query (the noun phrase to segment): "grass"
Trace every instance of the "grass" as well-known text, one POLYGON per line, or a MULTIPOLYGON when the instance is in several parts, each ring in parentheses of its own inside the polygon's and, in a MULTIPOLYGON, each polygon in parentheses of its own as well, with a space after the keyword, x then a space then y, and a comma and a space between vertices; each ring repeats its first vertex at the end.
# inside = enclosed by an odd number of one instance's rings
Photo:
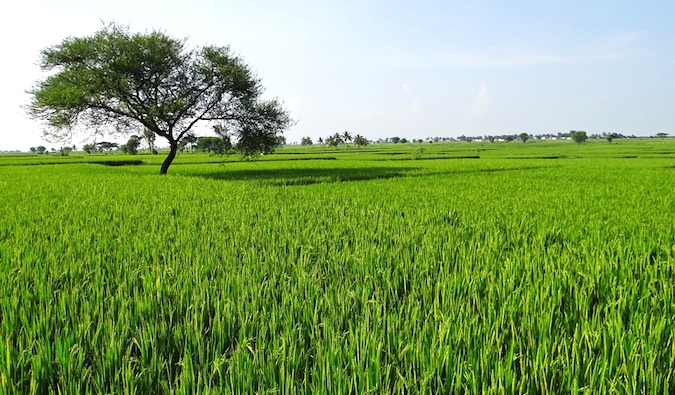
POLYGON ((412 160, 415 146, 324 149, 292 147, 253 163, 200 155, 180 155, 166 177, 158 176, 157 156, 138 156, 147 165, 111 167, 73 161, 65 165, 23 166, 12 156, 0 170, 0 332, 0 393, 555 393, 564 392, 673 393, 675 364, 674 306, 675 278, 675 208, 672 155, 675 145, 667 139, 581 145, 539 142, 485 145, 478 159, 443 159, 477 152, 472 144, 427 144, 421 160, 412 160))

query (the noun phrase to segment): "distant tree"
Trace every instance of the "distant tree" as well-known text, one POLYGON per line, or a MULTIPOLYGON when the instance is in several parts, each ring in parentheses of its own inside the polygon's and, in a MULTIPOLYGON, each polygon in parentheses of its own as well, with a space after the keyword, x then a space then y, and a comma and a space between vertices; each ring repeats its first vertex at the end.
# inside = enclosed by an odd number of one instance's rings
POLYGON ((72 147, 68 146, 63 146, 65 147, 61 147, 59 150, 61 156, 68 156, 71 151, 72 151, 72 147))
POLYGON ((198 141, 198 137, 192 132, 188 132, 184 137, 179 144, 179 147, 182 153, 185 148, 191 151, 193 151, 196 147, 196 145, 198 141))
POLYGON ((494 143, 495 139, 495 137, 493 136, 488 136, 487 139, 490 143, 494 143))
POLYGON ((221 136, 204 136, 198 138, 196 147, 200 151, 219 155, 223 155, 232 148, 231 142, 228 136, 223 137, 221 136))
POLYGON ((56 152, 56 149, 52 147, 50 150, 53 154, 54 153, 56 152))
POLYGON ((135 135, 131 135, 127 143, 123 144, 120 148, 124 153, 132 155, 136 155, 138 153, 138 149, 141 143, 139 137, 135 135))
POLYGON ((609 143, 612 143, 613 140, 619 137, 617 133, 610 133, 605 136, 605 137, 609 143))
POLYGON ((47 149, 45 146, 40 146, 36 147, 36 149, 39 155, 40 154, 44 154, 47 149))
POLYGON ((344 131, 342 135, 342 138, 345 143, 348 143, 352 141, 352 137, 350 133, 348 131, 344 131))
POLYGON ((322 138, 320 136, 318 139, 318 144, 320 145, 324 144, 324 142, 322 138))
POLYGON ((528 139, 529 141, 529 134, 523 132, 518 135, 518 137, 524 144, 528 139))
POLYGON ((395 136, 396 137, 392 137, 389 139, 392 143, 396 144, 400 142, 402 140, 399 137, 395 136))
POLYGON ((87 154, 91 154, 92 152, 96 152, 96 145, 92 143, 93 144, 84 144, 83 147, 83 151, 87 153, 87 154))
POLYGON ((113 143, 105 141, 103 141, 96 144, 97 146, 97 150, 102 152, 103 151, 111 151, 111 150, 119 147, 118 143, 113 143))
POLYGON ((30 147, 30 152, 34 153, 38 152, 37 151, 36 147, 30 147))
POLYGON ((584 143, 587 139, 588 137, 586 132, 584 131, 571 131, 570 133, 571 137, 575 142, 579 144, 584 143))
POLYGON ((154 153, 152 154, 157 154, 154 143, 155 143, 156 134, 151 130, 147 128, 144 128, 142 138, 146 143, 148 147, 149 152, 154 153))
POLYGON ((277 137, 276 135, 276 145, 279 146, 283 146, 287 144, 286 137, 282 135, 278 135, 277 137))
POLYGON ((339 145, 343 143, 342 135, 338 133, 336 133, 333 135, 328 137, 325 141, 327 145, 337 148, 339 145))
POLYGON ((309 146, 313 145, 313 142, 311 138, 309 137, 303 137, 301 140, 301 145, 305 146, 309 146))
POLYGON ((402 144, 404 144, 408 143, 408 140, 405 138, 401 138, 399 142, 402 144))
POLYGON ((660 132, 661 133, 656 133, 656 137, 663 138, 669 137, 668 136, 669 134, 668 133, 660 132))
POLYGON ((369 140, 359 134, 357 134, 354 138, 354 143, 359 147, 361 147, 369 144, 369 140))
POLYGON ((237 148, 246 156, 274 150, 279 142, 277 138, 293 122, 279 101, 262 99, 264 89, 255 74, 244 61, 227 47, 206 46, 189 50, 184 40, 173 38, 160 31, 132 34, 127 27, 111 24, 90 36, 79 38, 69 37, 57 45, 41 51, 40 67, 51 73, 31 90, 32 100, 29 106, 30 117, 46 122, 45 137, 54 140, 70 139, 74 125, 79 124, 97 131, 128 134, 142 126, 168 141, 169 152, 160 169, 160 174, 166 174, 177 153, 180 142, 197 123, 227 125, 237 137, 237 148))

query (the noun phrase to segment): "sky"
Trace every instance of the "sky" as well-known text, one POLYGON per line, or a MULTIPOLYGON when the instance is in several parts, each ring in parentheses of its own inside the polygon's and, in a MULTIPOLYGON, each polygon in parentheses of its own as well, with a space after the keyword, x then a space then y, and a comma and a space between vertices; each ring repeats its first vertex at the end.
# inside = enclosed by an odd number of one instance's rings
MULTIPOLYGON (((126 25, 134 32, 159 30, 178 38, 186 38, 189 46, 226 45, 242 56, 262 81, 268 98, 280 98, 297 123, 285 133, 289 142, 296 142, 306 135, 314 139, 345 131, 374 139, 396 136, 412 139, 445 136, 527 133, 537 134, 585 130, 590 133, 613 132, 648 136, 660 132, 675 134, 675 1, 669 0, 464 1, 296 0, 279 1, 263 0, 232 1, 226 0, 157 1, 25 0, 6 7, 0 18, 0 38, 5 55, 0 65, 0 150, 27 150, 32 146, 59 147, 66 144, 42 141, 42 124, 27 117, 24 107, 31 100, 26 91, 46 76, 37 65, 40 49, 58 44, 65 38, 91 35, 110 22, 126 25)), ((86 143, 84 134, 68 144, 86 143)))

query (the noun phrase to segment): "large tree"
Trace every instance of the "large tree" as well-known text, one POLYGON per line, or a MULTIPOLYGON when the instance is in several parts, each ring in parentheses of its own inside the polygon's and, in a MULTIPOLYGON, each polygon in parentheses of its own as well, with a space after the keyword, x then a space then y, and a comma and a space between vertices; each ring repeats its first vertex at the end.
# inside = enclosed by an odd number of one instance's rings
POLYGON ((586 132, 584 131, 570 131, 570 135, 573 140, 574 141, 579 144, 583 143, 587 140, 588 136, 586 132))
POLYGON ((130 33, 128 28, 110 24, 91 36, 80 38, 67 37, 61 44, 41 50, 40 68, 51 73, 46 79, 37 83, 29 92, 33 96, 28 111, 33 118, 44 121, 47 127, 44 132, 45 137, 56 142, 72 138, 76 124, 96 134, 130 134, 146 128, 169 142, 170 151, 161 167, 160 173, 165 174, 176 155, 180 142, 195 125, 202 122, 220 125, 236 137, 235 145, 245 156, 271 152, 276 146, 279 136, 292 121, 278 100, 262 100, 263 88, 260 81, 247 65, 227 47, 208 46, 187 50, 184 40, 173 38, 162 32, 130 33))

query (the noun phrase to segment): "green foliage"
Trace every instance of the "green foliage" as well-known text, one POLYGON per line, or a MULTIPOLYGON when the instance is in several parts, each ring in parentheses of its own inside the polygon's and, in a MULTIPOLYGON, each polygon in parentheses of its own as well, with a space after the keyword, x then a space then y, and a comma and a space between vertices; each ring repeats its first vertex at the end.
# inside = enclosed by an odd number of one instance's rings
POLYGON ((573 141, 579 144, 584 143, 588 138, 587 133, 584 131, 570 131, 570 135, 573 141))
POLYGON ((97 142, 96 146, 99 151, 110 151, 116 148, 119 148, 119 145, 116 143, 114 143, 103 141, 98 143, 97 142))
POLYGON ((22 158, 0 156, 0 356, 0 393, 513 393, 674 393, 675 295, 675 215, 672 159, 675 141, 643 140, 608 144, 600 141, 489 145, 479 159, 460 158, 476 151, 467 143, 426 145, 423 161, 409 160, 417 146, 386 145, 324 153, 312 147, 287 147, 256 162, 221 161, 204 154, 181 155, 170 177, 157 176, 152 166, 102 166, 78 161, 137 159, 117 154, 67 157, 26 155, 22 158), (33 163, 68 163, 72 165, 19 166, 21 159, 33 163), (168 204, 155 204, 159 195, 168 204))
POLYGON ((413 160, 417 160, 420 159, 426 150, 422 147, 420 147, 416 149, 413 154, 413 160))
POLYGON ((368 139, 359 134, 357 134, 354 138, 354 143, 358 146, 360 147, 368 145, 369 143, 368 139))
POLYGON ((148 146, 148 150, 153 154, 157 154, 157 150, 155 148, 155 142, 156 136, 154 132, 149 129, 145 128, 144 130, 143 128, 143 134, 141 138, 145 140, 148 146))
POLYGON ((524 143, 528 141, 530 137, 528 133, 523 133, 525 132, 521 133, 520 133, 518 137, 524 143))
POLYGON ((126 154, 132 155, 136 155, 138 152, 138 147, 139 149, 141 143, 139 137, 135 135, 132 135, 126 143, 119 147, 122 152, 126 154))
POLYGON ((59 148, 59 152, 61 156, 67 156, 73 151, 72 147, 66 146, 59 148))
POLYGON ((301 145, 305 146, 309 146, 313 145, 313 142, 311 138, 309 137, 303 137, 301 140, 301 145))
POLYGON ((335 133, 325 139, 325 143, 330 146, 337 148, 339 145, 344 143, 343 136, 339 133, 335 133))
POLYGON ((43 154, 48 149, 44 146, 39 146, 37 147, 36 148, 38 154, 43 154))
POLYGON ((198 137, 196 146, 199 151, 221 155, 223 155, 227 152, 233 147, 228 137, 226 136, 223 137, 211 136, 198 137))
POLYGON ((179 148, 181 152, 185 149, 193 150, 197 146, 198 138, 193 132, 188 132, 184 137, 179 144, 179 148))
POLYGON ((43 70, 52 72, 45 80, 38 82, 30 92, 33 98, 28 111, 33 118, 44 121, 47 127, 45 137, 55 140, 69 139, 76 125, 102 133, 128 133, 142 127, 167 140, 171 149, 159 172, 165 174, 176 155, 179 143, 197 123, 220 123, 238 137, 237 146, 245 156, 271 152, 277 145, 276 137, 292 122, 278 100, 263 100, 260 81, 243 61, 226 47, 209 46, 188 50, 184 42, 157 31, 145 33, 130 33, 127 28, 112 24, 91 36, 80 38, 67 38, 60 45, 42 50, 40 63, 43 70))

